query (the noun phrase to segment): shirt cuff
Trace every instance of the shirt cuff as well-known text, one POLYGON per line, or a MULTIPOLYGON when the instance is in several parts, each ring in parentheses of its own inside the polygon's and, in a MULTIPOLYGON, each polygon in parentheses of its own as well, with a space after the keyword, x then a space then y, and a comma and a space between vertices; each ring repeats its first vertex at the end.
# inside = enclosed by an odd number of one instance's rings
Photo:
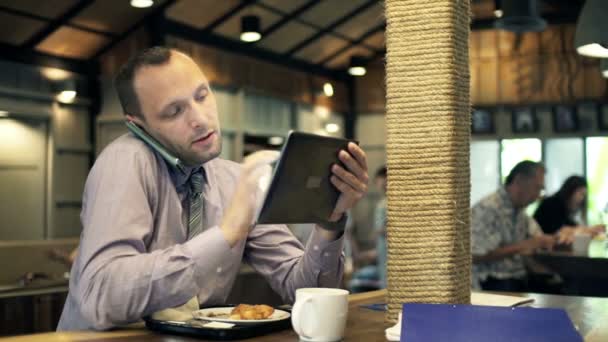
POLYGON ((240 250, 237 243, 232 249, 226 240, 220 226, 214 226, 201 233, 184 244, 189 252, 195 265, 194 270, 194 276, 199 287, 203 287, 205 283, 204 280, 207 275, 215 273, 218 267, 230 266, 226 264, 227 260, 241 260, 236 257, 240 250))
POLYGON ((338 238, 332 241, 328 241, 322 237, 315 227, 313 230, 306 247, 306 253, 310 255, 313 262, 318 265, 321 265, 323 269, 331 268, 336 265, 342 253, 344 241, 344 233, 338 238))

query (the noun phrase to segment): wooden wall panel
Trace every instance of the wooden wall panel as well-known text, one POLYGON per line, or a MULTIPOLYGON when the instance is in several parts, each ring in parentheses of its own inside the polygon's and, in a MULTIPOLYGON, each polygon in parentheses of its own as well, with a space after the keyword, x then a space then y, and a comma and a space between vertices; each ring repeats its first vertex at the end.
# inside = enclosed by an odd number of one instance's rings
POLYGON ((589 74, 590 78, 586 79, 586 64, 592 62, 588 58, 580 56, 575 52, 567 52, 561 56, 563 57, 557 60, 566 65, 561 68, 566 70, 566 74, 562 78, 562 83, 559 85, 565 89, 565 102, 570 102, 579 99, 583 99, 589 97, 595 97, 587 91, 587 84, 596 79, 603 83, 601 75, 599 71, 594 75, 589 74))
POLYGON ((367 66, 367 72, 365 76, 356 79, 356 111, 359 113, 383 113, 385 109, 385 99, 386 95, 384 74, 384 64, 378 64, 367 66))
POLYGON ((527 33, 519 36, 513 33, 498 31, 471 31, 470 47, 471 97, 473 104, 485 105, 498 104, 530 104, 547 102, 558 103, 566 103, 584 99, 602 99, 606 90, 606 81, 601 77, 595 60, 577 56, 573 46, 575 25, 553 26, 541 33, 527 33))
POLYGON ((533 55, 537 55, 539 51, 539 34, 536 33, 524 34, 519 35, 511 32, 503 31, 496 31, 496 36, 497 42, 487 42, 499 48, 497 54, 499 58, 508 57, 516 55, 526 56, 533 55))
POLYGON ((145 28, 140 28, 117 44, 117 45, 104 54, 99 58, 101 69, 101 73, 107 75, 115 75, 122 64, 126 62, 131 55, 149 46, 150 42, 150 36, 145 28))
POLYGON ((342 82, 338 82, 325 78, 298 71, 250 57, 227 52, 174 37, 169 37, 168 44, 190 54, 203 70, 211 83, 229 87, 240 87, 293 101, 315 105, 322 104, 337 112, 348 112, 348 98, 346 88, 342 82), (318 95, 324 82, 331 82, 334 88, 334 96, 330 98, 318 95))
POLYGON ((563 51, 575 52, 574 42, 574 38, 576 29, 576 25, 564 25, 566 26, 562 26, 562 43, 563 51))
MULTIPOLYGON (((328 108, 340 108, 343 113, 348 112, 347 103, 348 105, 348 90, 346 84, 339 82, 332 82, 323 77, 317 76, 312 76, 312 84, 314 91, 314 97, 306 96, 304 97, 302 102, 317 105, 324 106, 328 108), (334 89, 334 94, 332 97, 328 97, 321 93, 322 88, 324 83, 329 81, 331 83, 334 89)), ((383 107, 383 101, 382 103, 382 109, 383 107)), ((383 86, 382 82, 381 86, 383 86)))
POLYGON ((498 58, 497 43, 497 30, 483 30, 472 33, 478 35, 479 49, 477 54, 479 58, 498 58))
POLYGON ((598 78, 597 75, 601 73, 599 60, 592 60, 584 63, 584 77, 585 95, 590 98, 607 98, 606 89, 606 79, 602 78, 598 78))
MULTIPOLYGON (((552 25, 540 33, 528 33, 518 36, 514 33, 491 30, 472 31, 470 37, 470 50, 471 96, 472 103, 477 105, 551 103, 565 103, 583 99, 606 99, 606 80, 601 77, 597 61, 578 56, 574 50, 573 43, 575 25, 552 25)), ((213 83, 225 86, 251 88, 269 95, 308 104, 328 106, 333 111, 348 112, 348 96, 345 84, 333 82, 335 94, 332 98, 317 95, 321 85, 328 80, 259 60, 196 44, 189 41, 169 37, 170 44, 192 55, 213 83)), ((359 112, 384 112, 385 100, 384 77, 384 67, 381 62, 368 67, 368 75, 356 80, 356 104, 359 112)), ((133 53, 147 46, 149 39, 145 30, 141 29, 120 43, 101 58, 102 70, 105 74, 114 74, 119 66, 133 53)))
POLYGON ((469 64, 470 80, 470 99, 471 103, 478 103, 480 94, 479 93, 480 89, 479 84, 480 78, 479 67, 479 63, 473 62, 473 59, 471 59, 469 64))
POLYGON ((470 60, 477 59, 479 56, 480 36, 474 31, 470 33, 469 38, 469 56, 470 60))
POLYGON ((564 72, 560 69, 564 67, 560 65, 560 61, 554 58, 548 58, 549 55, 544 55, 541 61, 539 73, 542 80, 542 88, 538 90, 541 95, 537 98, 537 102, 559 102, 559 99, 563 97, 564 91, 561 85, 564 72))
POLYGON ((470 46, 471 90, 472 103, 480 105, 501 104, 571 103, 582 99, 606 99, 606 80, 601 77, 597 60, 582 57, 577 54, 573 45, 575 25, 556 26, 552 25, 540 33, 526 33, 519 36, 513 33, 489 30, 471 32, 470 46))
POLYGON ((479 78, 477 85, 480 87, 477 91, 478 97, 476 103, 483 104, 492 104, 497 102, 498 88, 498 81, 499 77, 497 60, 492 58, 477 59, 479 78))
MULTIPOLYGON (((347 112, 348 106, 346 88, 344 84, 321 77, 298 71, 250 57, 227 52, 174 37, 167 37, 167 45, 174 47, 190 55, 201 67, 212 84, 235 88, 253 89, 264 94, 290 100, 314 105, 322 103, 337 112, 347 112), (331 82, 334 87, 334 95, 331 99, 323 98, 314 94, 318 89, 312 87, 317 83, 323 84, 325 82, 331 82)), ((125 39, 113 49, 101 57, 102 73, 111 75, 115 74, 120 66, 133 54, 148 46, 149 38, 146 31, 142 29, 125 39)))
POLYGON ((562 34, 564 29, 562 26, 550 25, 540 34, 540 40, 539 42, 541 53, 547 53, 549 54, 560 53, 564 51, 564 48, 562 42, 562 34))

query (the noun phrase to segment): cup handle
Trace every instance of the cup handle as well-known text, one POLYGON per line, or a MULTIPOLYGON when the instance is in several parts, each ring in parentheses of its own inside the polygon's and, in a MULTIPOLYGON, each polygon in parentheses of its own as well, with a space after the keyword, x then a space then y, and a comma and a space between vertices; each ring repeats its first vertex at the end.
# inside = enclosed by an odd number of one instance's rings
POLYGON ((311 339, 311 333, 304 330, 301 325, 301 316, 302 318, 301 312, 307 303, 312 302, 312 298, 310 297, 300 301, 296 301, 292 309, 291 316, 292 325, 297 334, 307 339, 311 339))

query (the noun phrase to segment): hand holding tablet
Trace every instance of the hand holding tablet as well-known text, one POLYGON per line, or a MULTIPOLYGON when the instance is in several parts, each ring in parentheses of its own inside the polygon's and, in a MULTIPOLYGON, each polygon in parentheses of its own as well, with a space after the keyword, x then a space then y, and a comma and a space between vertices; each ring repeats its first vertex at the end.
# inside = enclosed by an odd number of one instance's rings
POLYGON ((269 187, 259 211, 256 222, 262 224, 317 223, 322 227, 331 230, 343 228, 344 224, 332 225, 339 221, 345 221, 344 213, 353 206, 367 191, 368 174, 365 154, 355 142, 344 139, 291 131, 282 149, 280 158, 274 170, 269 187))

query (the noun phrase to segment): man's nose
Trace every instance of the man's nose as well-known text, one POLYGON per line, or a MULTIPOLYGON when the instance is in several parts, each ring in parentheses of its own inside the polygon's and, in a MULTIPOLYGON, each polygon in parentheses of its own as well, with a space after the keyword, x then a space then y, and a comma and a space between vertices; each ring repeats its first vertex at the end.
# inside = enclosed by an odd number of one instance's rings
POLYGON ((202 104, 197 102, 198 101, 193 101, 191 108, 192 108, 190 120, 190 123, 193 128, 205 127, 207 124, 207 116, 203 105, 202 104))

